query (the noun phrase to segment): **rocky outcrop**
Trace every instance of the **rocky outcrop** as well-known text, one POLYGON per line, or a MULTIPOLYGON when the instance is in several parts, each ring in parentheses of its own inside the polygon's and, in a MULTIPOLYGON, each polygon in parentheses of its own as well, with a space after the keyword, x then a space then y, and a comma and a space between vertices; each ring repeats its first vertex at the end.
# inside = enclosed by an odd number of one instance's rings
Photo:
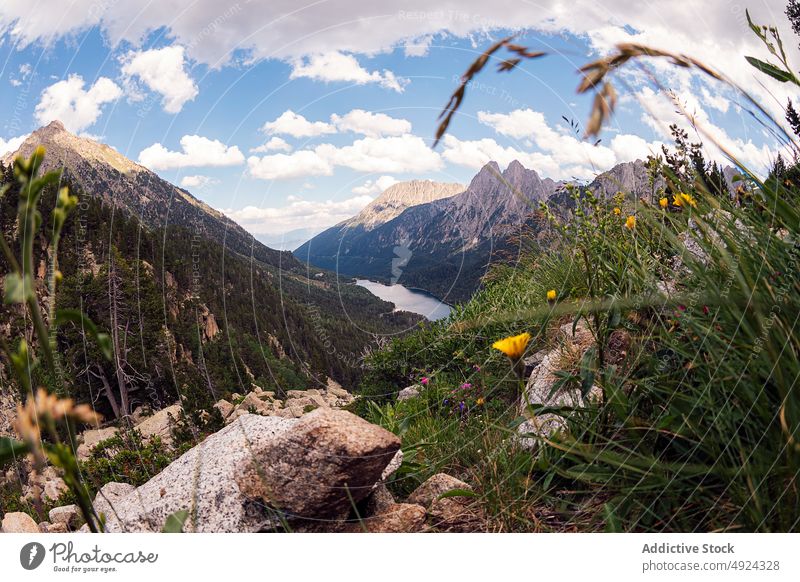
POLYGON ((290 517, 311 519, 344 517, 356 503, 368 495, 400 447, 400 441, 395 435, 350 413, 321 408, 303 417, 289 430, 279 435, 259 451, 254 453, 246 471, 237 478, 240 487, 249 497, 263 500, 290 517))
POLYGON ((220 401, 215 405, 228 423, 233 422, 243 414, 251 413, 267 416, 278 416, 284 418, 299 418, 308 413, 319 408, 333 408, 337 409, 345 407, 353 402, 355 398, 332 379, 329 379, 324 389, 290 390, 286 393, 286 399, 282 401, 276 398, 275 392, 266 390, 254 385, 254 390, 243 397, 239 396, 234 401, 242 400, 235 406, 225 401, 220 401), (229 412, 228 406, 232 407, 229 412))
MULTIPOLYGON (((106 515, 108 531, 156 532, 162 528, 168 516, 180 510, 189 510, 185 531, 210 532, 251 532, 279 529, 288 524, 302 523, 301 517, 332 519, 330 527, 341 529, 352 506, 370 495, 385 468, 400 447, 399 439, 387 431, 346 412, 324 408, 311 413, 298 420, 245 414, 186 453, 141 487, 131 490, 120 484, 104 486, 95 502, 96 510, 106 515)), ((412 522, 413 512, 405 507, 402 514, 385 518, 392 524, 412 522)))
MULTIPOLYGON (((531 410, 531 406, 562 407, 581 407, 588 404, 578 388, 570 387, 562 387, 554 391, 554 387, 558 381, 557 372, 563 369, 563 361, 567 358, 575 362, 579 361, 583 355, 594 343, 594 337, 582 319, 573 331, 573 323, 564 324, 559 330, 557 346, 550 351, 536 353, 539 363, 534 366, 528 379, 520 404, 520 414, 528 418, 518 426, 518 432, 521 437, 520 442, 523 447, 533 450, 538 449, 539 437, 547 437, 567 426, 566 420, 561 416, 551 413, 537 414, 531 410)), ((588 394, 589 399, 600 399, 602 392, 595 385, 588 394)))
POLYGON ((253 454, 267 446, 277 436, 291 428, 298 421, 246 414, 233 423, 206 439, 173 462, 158 475, 132 492, 110 503, 111 509, 102 506, 96 508, 106 514, 108 532, 157 532, 161 530, 168 516, 180 510, 189 510, 190 515, 184 527, 185 531, 208 532, 253 532, 276 527, 275 512, 268 509, 263 503, 247 498, 241 491, 236 479, 237 474, 251 459, 253 454))

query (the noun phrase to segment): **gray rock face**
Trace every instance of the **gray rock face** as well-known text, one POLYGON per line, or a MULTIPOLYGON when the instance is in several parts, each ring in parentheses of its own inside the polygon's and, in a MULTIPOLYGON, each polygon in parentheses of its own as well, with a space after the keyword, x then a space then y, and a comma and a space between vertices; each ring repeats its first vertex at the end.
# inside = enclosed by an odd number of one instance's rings
POLYGON ((320 408, 304 416, 290 429, 278 435, 255 453, 245 472, 238 476, 239 487, 250 498, 260 498, 294 518, 335 518, 347 513, 353 505, 367 496, 400 447, 400 441, 395 435, 348 412, 324 408, 320 408))
POLYGON ((409 503, 422 505, 424 507, 429 508, 441 495, 454 490, 465 490, 469 491, 472 489, 470 485, 450 475, 443 473, 437 473, 427 480, 421 485, 408 497, 407 502, 409 503))
POLYGON ((254 501, 244 496, 236 480, 237 473, 252 460, 252 455, 256 455, 273 443, 277 437, 292 428, 297 420, 246 414, 183 455, 171 464, 161 473, 137 489, 113 503, 113 511, 106 511, 108 532, 157 532, 161 530, 168 516, 179 510, 187 510, 191 513, 184 527, 184 531, 209 532, 255 532, 274 525, 271 512, 260 502, 254 501))
POLYGON ((135 491, 136 487, 127 483, 108 482, 98 492, 93 503, 94 508, 98 515, 104 515, 108 516, 112 514, 117 503, 125 497, 135 491))

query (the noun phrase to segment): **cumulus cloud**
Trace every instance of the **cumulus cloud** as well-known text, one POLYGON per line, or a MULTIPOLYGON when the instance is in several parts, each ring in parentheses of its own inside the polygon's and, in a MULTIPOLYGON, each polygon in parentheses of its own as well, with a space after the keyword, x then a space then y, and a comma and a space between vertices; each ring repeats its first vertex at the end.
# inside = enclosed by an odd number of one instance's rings
POLYGON ((369 71, 360 65, 357 59, 352 55, 334 51, 314 54, 295 59, 292 63, 291 79, 302 78, 309 78, 317 81, 330 82, 347 82, 360 85, 374 83, 397 92, 403 92, 409 80, 397 77, 391 70, 375 71, 369 71))
POLYGON ((335 133, 337 129, 332 125, 321 121, 311 122, 302 115, 298 114, 291 110, 287 110, 273 121, 265 123, 260 130, 267 134, 278 134, 289 135, 297 138, 314 137, 326 134, 335 133))
POLYGON ((185 135, 180 139, 181 151, 170 151, 160 143, 156 143, 141 151, 138 159, 139 163, 153 170, 163 170, 190 167, 213 167, 232 166, 242 164, 245 160, 244 156, 237 146, 227 146, 219 141, 196 135, 185 135))
POLYGON ((229 209, 222 209, 224 213, 255 235, 266 234, 278 234, 301 228, 314 228, 321 229, 335 224, 351 217, 356 214, 374 199, 369 195, 360 195, 340 201, 327 200, 323 201, 309 201, 291 197, 287 200, 289 204, 283 207, 264 207, 248 206, 239 210, 229 209))
MULTIPOLYGON (((400 118, 395 118, 383 113, 376 113, 359 109, 354 109, 343 115, 331 114, 330 122, 320 121, 309 121, 306 117, 291 110, 287 110, 274 120, 266 123, 262 126, 261 131, 269 135, 278 134, 287 135, 297 138, 306 138, 342 132, 352 132, 370 137, 393 136, 399 136, 410 132, 412 127, 408 120, 400 118)), ((270 151, 265 143, 260 152, 270 151)), ((276 145, 281 142, 274 141, 276 145)), ((278 147, 272 149, 284 149, 278 147)))
POLYGON ((186 175, 181 180, 180 185, 185 188, 190 188, 201 189, 218 183, 218 180, 204 175, 186 175))
POLYGON ((151 90, 161 95, 164 110, 169 113, 178 113, 186 102, 193 100, 198 94, 198 88, 187 72, 184 56, 184 50, 182 46, 173 45, 168 47, 143 51, 131 51, 122 57, 122 74, 131 88, 134 98, 141 98, 141 93, 136 86, 137 80, 151 90))
POLYGON ((37 122, 44 125, 56 119, 60 120, 69 131, 78 132, 93 125, 101 114, 103 105, 119 99, 122 95, 122 89, 111 80, 105 77, 100 77, 89 89, 84 89, 85 83, 81 75, 71 75, 65 80, 58 81, 44 90, 34 112, 37 122))
POLYGON ((248 168, 252 177, 268 180, 275 180, 314 176, 328 176, 333 174, 333 166, 329 161, 318 155, 315 151, 307 150, 302 150, 287 154, 275 154, 262 157, 252 156, 248 158, 248 168))
POLYGON ((250 153, 266 153, 274 151, 281 151, 288 152, 292 150, 292 146, 283 139, 276 136, 274 136, 265 143, 260 146, 250 149, 250 153))
POLYGON ((0 155, 3 155, 7 153, 15 152, 22 144, 28 136, 28 134, 20 136, 14 137, 7 139, 0 138, 0 155))
POLYGON ((367 180, 360 186, 354 187, 352 190, 353 193, 361 195, 374 195, 382 192, 399 181, 392 176, 384 175, 374 180, 367 180))
POLYGON ((370 137, 375 137, 406 134, 411 132, 412 127, 410 122, 406 119, 394 118, 386 114, 369 112, 362 109, 355 109, 342 116, 335 114, 331 115, 331 122, 341 131, 348 131, 361 134, 370 137))
POLYGON ((497 133, 514 141, 516 145, 502 145, 492 138, 472 140, 461 140, 451 135, 445 135, 443 156, 446 161, 477 170, 490 160, 494 160, 503 166, 515 160, 545 176, 558 180, 587 179, 620 163, 644 159, 651 154, 660 152, 662 141, 649 142, 637 135, 621 134, 614 136, 609 145, 594 145, 580 140, 569 129, 551 126, 541 112, 528 109, 519 109, 506 113, 478 112, 478 120, 493 129, 497 133), (520 143, 525 145, 524 149, 515 146, 520 143))
POLYGON ((261 157, 251 156, 248 160, 248 167, 253 177, 269 180, 294 178, 306 176, 323 176, 332 175, 335 167, 345 167, 359 172, 376 173, 418 173, 441 169, 443 163, 440 155, 430 149, 423 139, 409 134, 400 136, 376 138, 366 137, 344 146, 323 143, 311 149, 301 150, 288 154, 274 154, 261 157))

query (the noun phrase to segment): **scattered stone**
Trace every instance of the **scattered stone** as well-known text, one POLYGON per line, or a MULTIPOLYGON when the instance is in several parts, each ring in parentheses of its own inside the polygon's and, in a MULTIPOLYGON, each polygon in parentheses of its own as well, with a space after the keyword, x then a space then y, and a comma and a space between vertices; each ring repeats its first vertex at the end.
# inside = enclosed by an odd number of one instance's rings
POLYGON ((40 533, 38 525, 28 514, 20 512, 11 512, 5 514, 2 520, 2 529, 3 533, 40 533))
POLYGON ((242 402, 235 408, 239 411, 250 412, 252 413, 264 414, 268 411, 265 402, 258 397, 254 392, 249 392, 242 402))
POLYGON ((445 473, 437 473, 431 477, 422 484, 408 497, 407 502, 421 505, 428 509, 442 494, 456 490, 464 490, 471 491, 472 487, 468 484, 460 480, 445 473))
POLYGON ((67 491, 68 487, 55 467, 48 465, 40 472, 35 469, 31 469, 28 475, 28 482, 23 488, 23 499, 27 501, 32 501, 39 500, 47 503, 55 501, 60 498, 63 493, 67 491))
POLYGON ((173 441, 172 430, 177 420, 180 416, 182 409, 181 404, 174 404, 156 412, 135 427, 141 434, 145 440, 158 436, 165 445, 171 446, 173 441))
POLYGON ((404 401, 412 399, 418 397, 421 389, 421 385, 413 385, 402 389, 398 392, 397 401, 404 401))
MULTIPOLYGON (((532 451, 538 450, 539 437, 547 437, 567 427, 567 422, 563 417, 550 413, 538 415, 531 411, 530 406, 563 407, 582 407, 588 405, 579 388, 563 387, 552 391, 558 380, 556 373, 561 369, 561 361, 566 353, 575 359, 580 359, 588 348, 595 344, 593 336, 585 321, 581 319, 576 326, 571 322, 560 327, 558 338, 563 344, 546 353, 539 364, 534 368, 529 377, 520 404, 520 414, 529 418, 518 426, 517 431, 520 436, 520 445, 532 451)), ((602 395, 600 388, 593 386, 589 394, 589 399, 600 399, 602 395)))
POLYGON ((396 503, 389 506, 383 513, 364 519, 360 523, 352 524, 347 528, 351 531, 365 531, 369 533, 412 533, 422 531, 425 525, 426 515, 426 509, 418 504, 396 503))
POLYGON ((455 531, 477 531, 481 529, 482 518, 480 510, 471 497, 467 496, 440 497, 446 493, 458 490, 472 491, 472 487, 468 484, 447 474, 440 473, 431 477, 416 489, 407 499, 407 503, 416 503, 428 509, 429 524, 438 530, 455 531))
POLYGON ((378 483, 371 493, 361 502, 361 515, 368 516, 372 516, 384 513, 392 506, 396 504, 395 499, 384 483, 378 483))
POLYGON ((214 404, 214 408, 216 408, 220 413, 223 419, 226 419, 233 412, 234 408, 233 404, 226 400, 222 399, 214 404))
POLYGON ((352 395, 333 379, 328 376, 327 381, 326 391, 330 394, 336 396, 340 398, 352 398, 352 395))
POLYGON ((278 435, 258 451, 254 451, 253 459, 238 477, 239 489, 248 497, 261 499, 292 517, 309 518, 337 517, 349 511, 353 503, 357 503, 368 495, 386 467, 400 447, 400 441, 395 435, 348 412, 320 408, 302 418, 288 430, 278 435))
POLYGON ((71 530, 75 528, 80 521, 81 517, 77 506, 73 504, 73 505, 62 506, 51 509, 48 515, 51 523, 56 524, 63 524, 67 529, 71 530))
POLYGON ((100 442, 110 439, 117 435, 118 429, 114 427, 103 428, 85 431, 82 435, 82 441, 77 450, 77 455, 79 460, 85 460, 89 458, 92 452, 100 442))

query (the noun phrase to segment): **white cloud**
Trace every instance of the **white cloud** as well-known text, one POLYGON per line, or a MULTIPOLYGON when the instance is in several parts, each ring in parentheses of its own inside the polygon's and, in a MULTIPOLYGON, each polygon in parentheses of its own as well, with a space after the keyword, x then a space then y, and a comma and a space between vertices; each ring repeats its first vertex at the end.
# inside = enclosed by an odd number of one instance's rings
POLYGON ((407 134, 400 136, 376 138, 366 137, 341 147, 325 143, 310 149, 296 151, 290 154, 275 154, 262 157, 252 156, 248 159, 249 170, 253 177, 269 180, 286 179, 309 176, 323 176, 332 175, 335 166, 344 167, 360 172, 375 173, 418 173, 441 169, 443 164, 441 157, 438 153, 430 149, 423 139, 407 134))
POLYGON ((219 141, 196 135, 184 135, 180 141, 182 152, 167 150, 161 143, 156 143, 141 151, 138 159, 139 163, 153 170, 163 170, 190 167, 217 167, 238 165, 245 161, 244 156, 237 146, 227 146, 219 141))
POLYGON ((391 176, 387 175, 384 175, 374 180, 367 180, 360 186, 354 187, 352 190, 353 193, 361 195, 372 195, 379 194, 394 184, 398 183, 398 180, 391 176))
POLYGON ((369 112, 362 109, 355 109, 342 116, 335 114, 331 115, 331 122, 341 131, 349 131, 371 137, 375 137, 391 135, 400 135, 411 132, 412 127, 410 122, 406 119, 394 118, 386 114, 369 112))
POLYGON ((260 130, 267 134, 283 134, 298 138, 309 137, 313 137, 326 134, 335 133, 336 129, 330 124, 321 121, 313 122, 308 121, 305 117, 290 110, 287 110, 273 121, 265 123, 260 130))
POLYGON ((262 157, 252 156, 247 160, 250 173, 253 177, 268 180, 276 180, 312 176, 328 176, 333 174, 333 167, 329 161, 319 156, 315 151, 307 150, 302 150, 287 154, 275 154, 262 157))
POLYGON ((219 183, 216 179, 203 175, 186 175, 181 180, 180 185, 185 188, 192 188, 199 189, 219 183))
POLYGON ((60 120, 69 131, 78 132, 91 126, 101 114, 102 105, 118 100, 122 95, 122 91, 119 86, 106 77, 100 77, 88 90, 84 89, 84 79, 78 75, 70 75, 68 79, 59 81, 48 87, 43 91, 39 102, 35 108, 35 117, 38 123, 44 125, 54 120, 60 120))
POLYGON ((400 136, 378 138, 368 137, 357 140, 348 146, 338 147, 328 144, 321 144, 314 149, 316 153, 334 165, 346 167, 356 171, 374 173, 382 172, 391 173, 421 173, 440 169, 443 165, 440 155, 431 149, 422 138, 408 134, 400 136))
MULTIPOLYGON (((400 118, 395 118, 383 113, 376 113, 359 109, 354 109, 343 115, 331 114, 330 123, 322 121, 310 121, 305 117, 291 110, 287 110, 274 120, 266 123, 262 126, 261 131, 269 135, 278 134, 287 135, 297 138, 306 138, 342 132, 349 132, 356 133, 370 137, 397 136, 409 133, 412 127, 408 120, 400 118)), ((284 145, 288 146, 284 140, 276 141, 275 138, 257 150, 262 153, 271 150, 266 146, 270 143, 274 144, 273 150, 285 149, 284 145)))
POLYGON ((161 94, 164 111, 171 113, 178 113, 186 102, 193 100, 198 94, 198 88, 187 72, 184 56, 184 50, 182 46, 173 45, 168 47, 143 51, 131 51, 122 58, 122 73, 127 83, 131 84, 132 94, 140 98, 138 89, 134 86, 136 78, 152 91, 161 94))
POLYGON ((28 136, 27 134, 25 135, 10 138, 7 140, 0 138, 0 155, 5 155, 3 154, 14 152, 18 149, 28 136))
POLYGON ((693 116, 695 125, 703 129, 703 134, 697 137, 697 131, 685 117, 679 114, 674 101, 666 96, 645 87, 636 94, 639 101, 647 104, 648 112, 642 115, 642 122, 649 126, 666 141, 671 141, 669 125, 674 123, 689 133, 694 141, 703 141, 707 159, 724 161, 726 151, 736 157, 738 161, 752 171, 764 174, 768 169, 775 151, 766 145, 758 146, 750 139, 733 138, 725 129, 714 123, 693 93, 689 91, 682 91, 675 96, 693 116))
POLYGON ((725 97, 719 94, 712 94, 704 85, 701 89, 701 94, 703 98, 703 102, 709 106, 723 113, 727 113, 730 106, 730 101, 725 97))
POLYGON ((302 78, 309 78, 317 81, 330 82, 348 82, 360 85, 372 83, 376 83, 383 87, 402 93, 409 80, 396 77, 392 71, 384 69, 383 71, 369 71, 360 65, 357 59, 352 55, 334 51, 334 52, 317 53, 295 59, 292 63, 291 79, 302 78))
POLYGON ((283 139, 274 135, 265 143, 260 146, 250 149, 250 153, 266 153, 274 151, 281 151, 288 152, 292 150, 292 146, 283 139))
POLYGON ((328 200, 324 201, 308 201, 292 197, 288 200, 289 204, 283 207, 262 207, 248 206, 239 210, 223 209, 222 211, 253 234, 278 234, 301 228, 325 228, 349 218, 356 214, 372 201, 373 197, 366 195, 360 195, 351 198, 339 201, 328 200))

